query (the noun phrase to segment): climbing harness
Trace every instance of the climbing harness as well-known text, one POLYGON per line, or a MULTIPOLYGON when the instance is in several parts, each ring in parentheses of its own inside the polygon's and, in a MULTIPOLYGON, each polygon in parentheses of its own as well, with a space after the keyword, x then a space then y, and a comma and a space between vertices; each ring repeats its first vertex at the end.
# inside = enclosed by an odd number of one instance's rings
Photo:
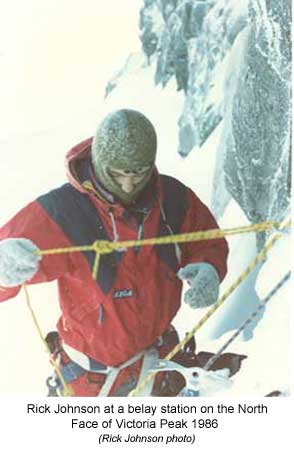
MULTIPOLYGON (((150 368, 154 367, 155 361, 159 359, 159 349, 166 346, 172 347, 175 343, 179 341, 177 332, 171 325, 154 343, 151 347, 140 352, 118 366, 106 366, 61 341, 57 331, 49 332, 45 339, 50 352, 59 368, 65 383, 69 384, 86 374, 88 384, 89 383, 101 384, 101 388, 98 395, 103 397, 109 395, 121 371, 131 366, 141 359, 142 359, 141 367, 139 377, 140 382, 145 378, 150 368), (98 373, 99 383, 97 378, 98 373), (96 375, 96 381, 94 380, 96 375)), ((63 386, 61 382, 59 374, 55 371, 54 375, 47 378, 46 382, 49 396, 63 396, 63 386)), ((150 396, 154 386, 154 379, 152 379, 141 393, 140 396, 150 396)), ((136 384, 129 389, 125 386, 123 390, 126 394, 134 388, 138 381, 136 380, 136 384)))
MULTIPOLYGON (((230 229, 219 229, 171 235, 148 239, 114 242, 100 240, 95 242, 91 245, 41 250, 37 253, 41 255, 50 255, 74 252, 93 251, 96 253, 92 271, 93 276, 95 279, 99 268, 100 256, 121 249, 125 249, 138 246, 151 245, 175 244, 195 241, 216 239, 231 235, 235 235, 243 233, 276 230, 277 232, 269 241, 226 292, 218 300, 206 314, 186 336, 164 359, 169 360, 173 358, 188 342, 200 328, 224 302, 239 285, 252 271, 258 263, 262 261, 270 249, 275 243, 284 233, 284 231, 290 227, 291 220, 281 222, 269 221, 242 227, 238 227, 230 229)), ((137 386, 129 395, 136 396, 143 389, 147 392, 150 387, 154 374, 150 373, 144 379, 140 376, 140 381, 137 386)), ((49 353, 48 346, 43 336, 30 302, 27 286, 23 284, 27 303, 39 335, 49 353)), ((67 384, 58 365, 50 354, 50 360, 55 368, 63 386, 63 396, 73 395, 71 388, 67 384)), ((117 376, 116 371, 114 371, 110 378, 114 380, 109 389, 105 388, 104 392, 109 392, 117 376)))

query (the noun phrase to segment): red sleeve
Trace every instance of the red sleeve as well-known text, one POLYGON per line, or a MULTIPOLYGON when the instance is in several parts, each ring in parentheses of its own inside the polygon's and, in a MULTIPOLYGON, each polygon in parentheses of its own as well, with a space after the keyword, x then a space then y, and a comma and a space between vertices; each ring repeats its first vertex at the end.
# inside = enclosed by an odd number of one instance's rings
MULTIPOLYGON (((0 240, 8 238, 26 238, 32 241, 41 250, 52 248, 67 247, 72 245, 59 227, 47 214, 40 204, 35 200, 20 211, 5 225, 0 230, 0 240)), ((72 266, 71 261, 71 254, 52 255, 43 256, 37 274, 27 283, 31 284, 51 281, 58 278, 70 270, 72 266)), ((0 301, 16 296, 21 287, 6 288, 0 287, 0 301)))
MULTIPOLYGON (((228 250, 229 252, 227 241, 223 238, 219 239, 205 240, 188 243, 184 245, 183 260, 184 265, 191 263, 202 262, 206 262, 212 264, 218 272, 221 282, 224 278, 227 271, 227 262, 228 250)), ((192 191, 188 189, 189 206, 181 231, 183 233, 204 230, 215 229, 219 228, 215 219, 210 211, 192 191)))

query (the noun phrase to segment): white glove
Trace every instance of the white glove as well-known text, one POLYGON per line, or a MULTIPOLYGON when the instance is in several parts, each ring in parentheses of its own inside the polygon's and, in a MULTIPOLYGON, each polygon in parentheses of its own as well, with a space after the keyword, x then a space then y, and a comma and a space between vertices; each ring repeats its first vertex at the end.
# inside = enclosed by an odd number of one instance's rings
POLYGON ((9 238, 0 242, 0 285, 7 287, 12 287, 17 286, 32 278, 34 276, 38 269, 41 256, 37 254, 39 248, 31 241, 24 238, 9 238))
POLYGON ((211 264, 205 263, 192 263, 179 270, 178 277, 183 280, 187 280, 191 286, 186 292, 183 300, 193 308, 200 308, 209 306, 215 303, 218 297, 220 281, 217 271, 211 264))

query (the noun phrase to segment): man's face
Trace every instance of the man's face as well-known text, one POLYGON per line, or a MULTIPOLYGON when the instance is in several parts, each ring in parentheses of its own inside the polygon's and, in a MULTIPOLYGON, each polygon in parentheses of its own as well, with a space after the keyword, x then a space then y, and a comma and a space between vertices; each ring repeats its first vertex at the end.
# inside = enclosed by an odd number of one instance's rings
POLYGON ((128 194, 135 192, 138 188, 142 186, 142 182, 146 183, 147 180, 150 176, 150 172, 151 166, 145 166, 136 170, 128 169, 124 170, 120 169, 110 168, 109 170, 109 174, 114 181, 119 187, 122 191, 128 194))
POLYGON ((123 109, 114 112, 105 117, 101 123, 93 139, 91 152, 92 162, 97 179, 108 192, 114 196, 114 200, 126 206, 134 203, 152 176, 155 161, 157 145, 157 139, 155 130, 152 124, 144 115, 137 111, 127 109, 123 109))

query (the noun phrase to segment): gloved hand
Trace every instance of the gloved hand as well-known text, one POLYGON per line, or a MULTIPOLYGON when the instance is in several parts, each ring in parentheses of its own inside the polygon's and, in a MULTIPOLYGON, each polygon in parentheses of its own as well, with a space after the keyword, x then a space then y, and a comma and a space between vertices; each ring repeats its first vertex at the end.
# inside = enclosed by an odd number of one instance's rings
POLYGON ((192 263, 179 270, 178 274, 177 274, 180 279, 188 281, 191 287, 185 292, 184 301, 193 308, 200 308, 209 306, 215 303, 218 297, 220 281, 217 271, 211 264, 205 263, 192 263))
POLYGON ((42 256, 37 254, 38 248, 32 241, 24 238, 9 238, 0 242, 0 285, 7 287, 12 287, 17 286, 32 278, 38 270, 39 262, 42 256))

